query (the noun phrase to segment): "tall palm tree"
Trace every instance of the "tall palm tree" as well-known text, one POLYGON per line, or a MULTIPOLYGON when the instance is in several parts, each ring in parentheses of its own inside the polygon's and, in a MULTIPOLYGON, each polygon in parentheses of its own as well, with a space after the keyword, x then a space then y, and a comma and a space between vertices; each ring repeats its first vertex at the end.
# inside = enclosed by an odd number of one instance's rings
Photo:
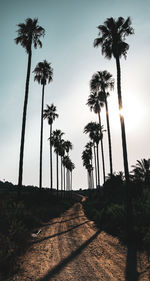
POLYGON ((82 152, 82 156, 81 157, 83 161, 83 167, 84 165, 87 171, 88 184, 88 188, 91 189, 93 187, 92 176, 93 167, 91 162, 92 158, 92 153, 90 149, 86 149, 82 152))
MULTIPOLYGON (((69 151, 72 150, 73 146, 71 142, 68 140, 66 141, 65 141, 63 145, 64 145, 65 153, 66 151, 68 158, 69 156, 69 151)), ((66 165, 64 165, 64 191, 65 189, 66 182, 65 179, 65 173, 66 165)))
POLYGON ((66 142, 65 140, 64 147, 65 145, 65 150, 67 154, 68 155, 69 155, 69 151, 72 150, 73 146, 71 142, 68 140, 66 142))
POLYGON ((95 143, 96 143, 97 151, 97 174, 98 186, 100 186, 100 179, 99 162, 99 142, 103 136, 103 126, 100 126, 100 124, 95 122, 91 122, 87 124, 84 129, 84 133, 89 133, 89 136, 91 140, 95 143))
POLYGON ((61 159, 61 192, 63 189, 63 158, 65 154, 65 141, 62 139, 61 138, 59 145, 59 155, 61 159))
MULTIPOLYGON (((102 108, 104 104, 98 100, 100 99, 97 98, 97 94, 99 89, 98 90, 98 87, 96 91, 91 93, 90 97, 88 99, 87 105, 91 107, 89 108, 94 111, 94 113, 98 114, 98 118, 100 126, 102 125, 101 122, 101 116, 100 114, 101 110, 101 106, 102 108)), ((101 139, 101 150, 102 158, 103 174, 103 178, 105 184, 105 167, 104 152, 103 143, 103 139, 101 139)), ((92 87, 91 85, 92 85, 94 80, 94 76, 92 76, 92 78, 90 82, 90 86, 90 87, 92 91, 92 87)))
POLYGON ((40 146, 40 165, 39 182, 39 187, 41 190, 42 186, 42 159, 43 141, 43 118, 44 100, 44 94, 45 86, 46 84, 51 82, 52 80, 53 74, 53 70, 51 67, 50 63, 48 63, 45 59, 43 62, 39 62, 35 68, 33 72, 35 73, 34 80, 35 81, 42 85, 42 97, 41 114, 41 129, 40 146))
POLYGON ((54 147, 54 150, 56 154, 56 183, 57 191, 57 195, 58 197, 59 183, 59 178, 58 159, 59 153, 60 151, 61 139, 64 133, 57 129, 58 130, 53 131, 52 134, 51 138, 51 142, 54 147))
POLYGON ((72 173, 75 168, 75 164, 72 162, 71 161, 70 165, 71 179, 71 192, 72 190, 73 185, 72 182, 72 177, 73 179, 72 173))
POLYGON ((99 92, 97 92, 97 97, 95 97, 95 95, 93 98, 93 94, 91 94, 88 100, 88 104, 93 110, 93 103, 95 100, 97 98, 97 103, 103 103, 104 101, 106 112, 106 119, 107 125, 108 139, 109 151, 110 169, 110 173, 112 176, 113 172, 112 157, 111 138, 110 130, 109 117, 108 105, 107 98, 109 95, 109 93, 105 91, 109 90, 108 89, 112 90, 114 87, 114 79, 113 79, 111 74, 105 70, 106 71, 99 71, 93 75, 93 77, 91 81, 91 90, 93 91, 97 91, 98 88, 99 92), (94 98, 94 100, 92 99, 94 98))
POLYGON ((52 146, 51 141, 52 129, 52 125, 56 117, 57 119, 59 115, 56 112, 56 106, 53 105, 55 104, 51 104, 51 106, 47 105, 47 109, 44 109, 43 118, 48 120, 48 124, 50 125, 50 139, 49 137, 50 143, 50 187, 52 190, 53 186, 53 177, 52 162, 52 146))
POLYGON ((117 75, 117 81, 118 101, 120 113, 120 119, 122 138, 123 155, 125 176, 127 183, 129 180, 129 174, 128 161, 127 152, 126 137, 125 126, 124 117, 121 113, 123 107, 122 104, 121 83, 121 76, 120 59, 123 55, 126 59, 128 48, 129 50, 129 45, 125 42, 125 38, 129 35, 131 35, 135 32, 131 26, 131 20, 129 16, 126 20, 122 17, 120 17, 116 20, 112 17, 107 19, 104 23, 104 25, 100 25, 98 26, 99 32, 99 37, 94 40, 94 47, 102 46, 102 54, 104 54, 106 58, 110 59, 114 57, 116 61, 117 75))
POLYGON ((15 40, 16 44, 21 44, 21 45, 26 51, 28 55, 28 62, 26 80, 25 92, 24 105, 23 111, 22 126, 21 138, 20 151, 19 169, 18 186, 18 194, 20 194, 20 190, 22 186, 23 168, 24 147, 25 135, 26 120, 27 110, 28 98, 29 88, 29 84, 31 68, 32 49, 32 45, 34 48, 41 47, 42 47, 42 44, 40 40, 40 37, 45 35, 45 29, 38 25, 38 20, 36 17, 35 19, 27 18, 24 23, 22 23, 18 24, 18 28, 17 33, 18 31, 18 36, 15 40))
MULTIPOLYGON (((94 143, 90 141, 91 142, 89 142, 85 145, 85 149, 88 151, 91 156, 91 164, 93 168, 93 155, 92 148, 94 147, 94 143)), ((94 184, 93 171, 92 169, 91 176, 92 186, 94 186, 94 184)), ((96 168, 95 166, 95 170, 96 172, 96 168)), ((96 174, 95 175, 96 177, 96 174)))

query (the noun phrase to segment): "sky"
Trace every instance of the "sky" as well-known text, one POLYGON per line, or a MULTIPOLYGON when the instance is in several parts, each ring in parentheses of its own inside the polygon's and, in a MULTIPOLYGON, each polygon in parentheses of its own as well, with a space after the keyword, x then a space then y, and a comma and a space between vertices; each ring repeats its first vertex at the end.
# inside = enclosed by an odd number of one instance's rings
MULTIPOLYGON (((81 155, 85 145, 89 140, 88 136, 83 134, 84 126, 91 121, 98 121, 97 116, 89 110, 86 104, 90 92, 89 82, 93 74, 97 71, 107 70, 112 74, 115 80, 115 88, 110 93, 108 103, 110 114, 110 124, 112 139, 112 148, 113 168, 114 172, 123 171, 123 162, 120 125, 119 120, 116 81, 116 67, 114 59, 108 60, 101 55, 101 48, 93 48, 93 41, 98 35, 97 26, 104 23, 107 18, 112 17, 117 19, 120 15, 125 18, 131 17, 134 35, 128 37, 126 41, 130 46, 126 60, 122 57, 121 62, 122 93, 126 130, 129 167, 130 171, 136 161, 145 158, 150 158, 150 131, 149 127, 150 117, 149 107, 150 103, 150 84, 149 80, 150 58, 150 0, 144 0, 91 0, 35 0, 5 0, 0 3, 0 23, 1 45, 0 60, 1 64, 0 71, 1 82, 0 87, 0 180, 6 180, 16 184, 18 180, 19 154, 26 75, 28 57, 21 45, 16 45, 13 39, 17 37, 17 24, 24 22, 26 18, 38 18, 39 23, 46 31, 45 37, 41 39, 43 45, 42 49, 33 49, 32 64, 32 72, 37 64, 45 59, 50 62, 53 69, 53 82, 45 86, 45 105, 55 103, 59 117, 54 123, 54 129, 60 129, 64 133, 64 139, 72 141, 73 149, 70 153, 70 157, 76 168, 73 173, 73 189, 87 188, 87 174, 82 165, 81 155)), ((23 185, 39 185, 39 178, 40 123, 41 103, 41 86, 34 80, 34 76, 31 71, 27 116, 24 155, 23 185)), ((44 124, 43 153, 43 186, 49 187, 49 127, 45 119, 44 124)), ((107 133, 104 133, 104 150, 106 166, 106 174, 109 174, 109 162, 107 133)), ((102 123, 106 129, 105 110, 102 109, 102 123)), ((55 173, 55 154, 53 158, 54 170, 55 173)), ((54 173, 54 185, 56 176, 54 173)), ((102 171, 101 173, 101 184, 102 182, 102 171)))

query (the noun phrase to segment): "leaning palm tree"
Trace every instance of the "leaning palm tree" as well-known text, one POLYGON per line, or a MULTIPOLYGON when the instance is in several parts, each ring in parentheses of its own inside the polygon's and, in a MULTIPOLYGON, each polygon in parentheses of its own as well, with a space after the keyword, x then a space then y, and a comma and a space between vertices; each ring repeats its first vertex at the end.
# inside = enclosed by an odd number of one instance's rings
POLYGON ((123 107, 122 104, 121 83, 121 76, 120 59, 123 55, 126 59, 128 48, 129 50, 129 46, 125 41, 126 36, 133 34, 134 32, 133 28, 131 26, 131 21, 129 16, 126 20, 124 18, 120 17, 116 20, 112 17, 107 19, 104 23, 104 25, 100 25, 98 26, 99 32, 99 37, 94 40, 94 47, 102 46, 102 54, 104 54, 106 58, 110 59, 114 57, 116 61, 117 73, 117 81, 118 101, 120 113, 120 119, 122 138, 123 155, 125 176, 127 183, 129 180, 129 174, 128 161, 127 152, 126 137, 125 128, 124 117, 121 113, 123 107))
MULTIPOLYGON (((101 125, 101 117, 100 112, 101 114, 101 108, 102 108, 104 104, 97 98, 98 88, 97 89, 95 92, 92 92, 88 99, 87 105, 91 108, 89 109, 94 111, 94 113, 98 114, 98 116, 100 127, 101 125)), ((101 139, 101 150, 102 158, 103 174, 103 178, 105 184, 105 167, 104 152, 103 143, 103 139, 101 139)), ((93 83, 93 78, 94 78, 93 76, 90 82, 90 87, 92 91, 91 83, 92 85, 93 83)))
POLYGON ((51 104, 51 106, 47 105, 47 109, 45 109, 43 114, 43 118, 48 120, 48 124, 50 125, 50 139, 49 137, 50 143, 50 187, 52 191, 53 185, 53 177, 52 162, 52 146, 51 142, 52 128, 53 123, 56 117, 57 119, 59 115, 56 112, 56 106, 53 105, 55 104, 51 104))
POLYGON ((108 139, 109 151, 110 169, 110 173, 112 176, 113 172, 112 157, 111 138, 110 130, 109 117, 108 105, 107 98, 109 95, 109 93, 105 91, 109 90, 108 89, 112 90, 114 87, 114 80, 109 72, 105 70, 106 71, 99 71, 93 75, 90 86, 92 91, 96 91, 99 90, 99 92, 97 92, 97 96, 96 97, 91 94, 88 100, 88 104, 91 108, 92 111, 93 103, 97 97, 97 103, 103 103, 104 101, 106 112, 106 119, 107 125, 108 139), (93 99, 94 97, 94 101, 93 99))
POLYGON ((24 147, 25 135, 26 120, 27 110, 28 98, 29 88, 29 84, 31 68, 32 48, 33 45, 35 47, 33 48, 42 47, 42 44, 39 38, 45 35, 45 31, 42 27, 38 25, 38 20, 36 17, 35 19, 27 18, 25 22, 26 23, 22 23, 18 24, 18 36, 15 40, 16 44, 21 44, 21 45, 26 51, 28 55, 28 63, 26 81, 25 91, 24 106, 23 110, 22 127, 21 137, 20 152, 19 168, 18 189, 18 195, 20 192, 20 190, 22 186, 23 168, 24 147))
POLYGON ((41 114, 41 129, 40 146, 40 165, 39 182, 39 187, 41 190, 42 186, 42 159, 43 141, 43 118, 44 100, 44 94, 45 86, 46 84, 51 82, 52 80, 53 74, 53 70, 51 67, 50 63, 48 63, 45 59, 43 62, 39 62, 35 68, 33 72, 35 73, 34 80, 35 81, 42 85, 42 97, 41 114))

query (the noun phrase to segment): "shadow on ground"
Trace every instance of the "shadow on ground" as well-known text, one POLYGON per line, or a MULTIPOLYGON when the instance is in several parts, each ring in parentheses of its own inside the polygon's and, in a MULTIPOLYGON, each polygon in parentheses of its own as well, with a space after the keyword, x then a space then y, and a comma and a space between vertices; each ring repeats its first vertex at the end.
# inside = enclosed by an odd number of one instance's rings
POLYGON ((64 259, 57 265, 53 268, 43 277, 39 279, 36 280, 38 281, 46 281, 50 280, 50 278, 54 277, 56 273, 57 275, 66 265, 77 257, 95 238, 99 235, 101 231, 100 230, 98 231, 89 239, 82 244, 79 248, 75 250, 69 255, 64 259))

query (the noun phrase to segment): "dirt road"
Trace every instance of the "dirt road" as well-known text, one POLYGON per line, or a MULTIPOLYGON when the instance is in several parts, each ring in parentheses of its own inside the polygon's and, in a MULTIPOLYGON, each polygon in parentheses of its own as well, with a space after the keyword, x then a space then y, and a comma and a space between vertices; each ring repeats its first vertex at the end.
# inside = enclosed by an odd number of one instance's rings
MULTIPOLYGON (((42 227, 41 231, 37 237, 32 239, 32 244, 24 257, 20 260, 20 272, 11 279, 11 281, 61 281, 107 281, 140 280, 150 281, 148 274, 148 266, 146 261, 141 258, 141 260, 136 261, 137 272, 135 272, 135 276, 131 278, 127 270, 128 266, 126 261, 129 257, 130 252, 127 255, 127 249, 122 247, 117 239, 107 234, 96 229, 93 222, 88 220, 84 213, 81 203, 76 203, 73 207, 64 213, 61 217, 53 219, 49 223, 42 227)), ((131 252, 132 262, 134 258, 133 254, 131 252)))

